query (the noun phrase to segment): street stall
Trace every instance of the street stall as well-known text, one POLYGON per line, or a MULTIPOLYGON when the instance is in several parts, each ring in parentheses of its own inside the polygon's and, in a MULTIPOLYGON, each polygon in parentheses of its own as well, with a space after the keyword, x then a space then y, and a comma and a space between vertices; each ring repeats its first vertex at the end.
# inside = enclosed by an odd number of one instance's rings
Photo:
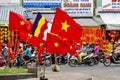
POLYGON ((120 12, 113 12, 109 11, 111 12, 99 12, 101 18, 104 22, 106 24, 105 28, 106 30, 106 39, 110 42, 115 42, 113 43, 118 42, 119 38, 120 39, 119 35, 120 37, 120 21, 119 23, 120 19, 119 16, 120 18, 120 12))
POLYGON ((93 44, 97 42, 101 48, 102 46, 102 38, 104 34, 103 33, 103 27, 102 29, 101 24, 96 21, 92 18, 78 18, 80 19, 75 19, 83 28, 82 33, 82 37, 80 38, 80 42, 82 46, 82 42, 90 43, 94 43, 93 44))
POLYGON ((105 1, 107 0, 102 0, 102 3, 100 8, 99 9, 98 13, 103 21, 105 25, 105 28, 106 32, 105 30, 106 37, 104 41, 104 45, 103 45, 107 52, 110 53, 111 50, 115 49, 118 44, 118 42, 120 38, 120 21, 119 23, 120 19, 119 16, 120 18, 120 6, 119 8, 120 1, 118 0, 111 0, 105 1))

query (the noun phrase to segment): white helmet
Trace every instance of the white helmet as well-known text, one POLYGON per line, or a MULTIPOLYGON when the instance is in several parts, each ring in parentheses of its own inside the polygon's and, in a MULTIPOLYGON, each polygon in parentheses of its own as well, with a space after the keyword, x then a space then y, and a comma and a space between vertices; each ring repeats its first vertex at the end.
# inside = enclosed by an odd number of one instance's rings
POLYGON ((80 45, 80 43, 75 44, 78 45, 80 45))

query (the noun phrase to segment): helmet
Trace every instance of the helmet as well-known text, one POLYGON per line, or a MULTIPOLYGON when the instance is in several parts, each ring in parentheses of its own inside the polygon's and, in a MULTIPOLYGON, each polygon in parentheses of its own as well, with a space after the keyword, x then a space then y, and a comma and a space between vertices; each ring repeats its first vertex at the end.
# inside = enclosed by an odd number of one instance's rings
POLYGON ((86 42, 83 42, 83 44, 86 44, 86 42))
POLYGON ((78 45, 80 45, 80 43, 75 44, 78 45))

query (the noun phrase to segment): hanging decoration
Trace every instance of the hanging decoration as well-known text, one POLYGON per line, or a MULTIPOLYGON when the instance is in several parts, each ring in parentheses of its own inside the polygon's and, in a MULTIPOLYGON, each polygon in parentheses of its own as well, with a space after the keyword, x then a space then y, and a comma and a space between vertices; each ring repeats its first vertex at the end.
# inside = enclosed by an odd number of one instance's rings
POLYGON ((115 42, 116 31, 115 30, 111 30, 108 34, 109 38, 110 36, 110 41, 113 42, 115 42))
POLYGON ((4 46, 4 44, 9 42, 10 40, 10 32, 7 27, 0 27, 0 46, 4 46))
POLYGON ((86 27, 88 28, 83 28, 82 33, 81 41, 84 42, 90 43, 94 43, 98 42, 101 48, 102 46, 102 42, 103 30, 101 28, 97 28, 93 27, 94 28, 90 28, 86 27))

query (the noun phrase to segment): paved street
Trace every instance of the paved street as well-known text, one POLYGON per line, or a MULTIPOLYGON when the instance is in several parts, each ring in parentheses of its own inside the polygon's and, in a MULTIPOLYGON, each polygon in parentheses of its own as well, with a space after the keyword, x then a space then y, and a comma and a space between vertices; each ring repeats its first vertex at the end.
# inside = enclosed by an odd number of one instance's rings
MULTIPOLYGON (((60 72, 52 72, 52 71, 51 67, 46 67, 46 73, 45 77, 49 79, 47 80, 68 80, 66 79, 71 80, 89 80, 91 78, 92 78, 91 80, 120 80, 119 78, 120 74, 120 64, 113 64, 109 67, 105 67, 103 64, 99 64, 99 65, 90 66, 84 65, 80 65, 75 67, 71 67, 68 65, 59 65, 60 69, 61 69, 60 72)), ((24 79, 27 80, 39 80, 38 78, 36 79, 24 79)))
MULTIPOLYGON (((120 80, 119 78, 120 74, 120 64, 113 64, 109 67, 105 67, 103 64, 99 64, 99 65, 90 66, 84 65, 80 65, 75 67, 71 67, 66 65, 67 66, 60 66, 61 72, 65 72, 63 73, 68 72, 72 74, 77 73, 83 74, 86 74, 94 78, 92 79, 95 80, 120 80)), ((49 71, 49 68, 48 69, 49 71)))

